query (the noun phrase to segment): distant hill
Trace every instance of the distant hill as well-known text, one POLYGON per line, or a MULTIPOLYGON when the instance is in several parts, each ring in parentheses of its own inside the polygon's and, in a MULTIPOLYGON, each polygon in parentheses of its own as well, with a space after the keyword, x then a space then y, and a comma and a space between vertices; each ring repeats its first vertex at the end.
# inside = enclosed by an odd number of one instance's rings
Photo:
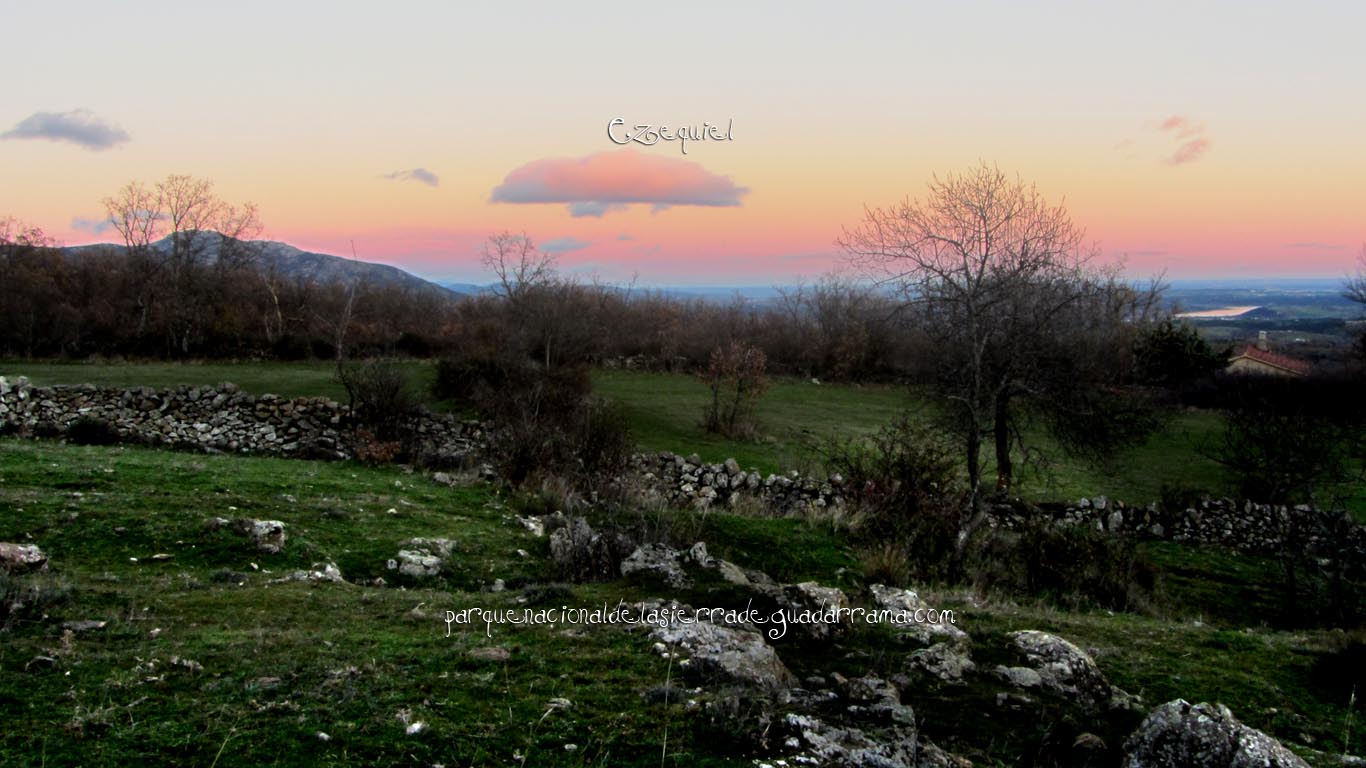
MULTIPOLYGON (((450 299, 467 292, 455 289, 419 277, 393 266, 306 251, 282 242, 257 240, 240 242, 241 246, 254 252, 257 266, 263 271, 271 271, 290 279, 301 279, 314 283, 348 282, 356 279, 369 286, 397 286, 421 292, 434 292, 450 299)), ((225 243, 236 241, 214 232, 202 232, 191 243, 201 258, 211 263, 216 261, 225 243)), ((108 252, 123 252, 126 246, 118 244, 95 244, 61 248, 66 258, 85 258, 108 252)), ((165 255, 171 251, 171 240, 169 236, 152 244, 152 248, 165 255)))
POLYGON ((462 295, 476 295, 492 293, 492 286, 467 283, 443 281, 438 281, 434 283, 451 292, 462 295))

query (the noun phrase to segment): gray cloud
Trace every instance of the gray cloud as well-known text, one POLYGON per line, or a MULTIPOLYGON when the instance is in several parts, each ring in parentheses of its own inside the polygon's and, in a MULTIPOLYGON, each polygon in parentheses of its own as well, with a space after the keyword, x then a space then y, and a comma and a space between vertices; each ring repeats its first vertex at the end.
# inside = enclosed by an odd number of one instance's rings
POLYGON ((418 167, 408 170, 396 171, 381 175, 384 179, 403 181, 407 180, 414 181, 436 188, 439 184, 439 177, 427 169, 418 167))
POLYGON ((90 218, 79 216, 74 216, 71 221, 71 228, 78 231, 88 232, 94 235, 101 235, 113 229, 113 223, 107 218, 90 218))
POLYGON ((627 233, 621 233, 615 238, 619 241, 628 241, 635 240, 633 236, 627 233))
POLYGON ((579 240, 575 238, 567 236, 550 240, 541 244, 541 250, 550 253, 562 253, 580 250, 589 246, 591 242, 579 240))
POLYGON ((77 109, 66 112, 37 112, 22 120, 12 128, 0 135, 0 139, 41 139, 75 144, 94 151, 105 150, 130 140, 129 135, 119 127, 105 122, 88 110, 77 109))
POLYGON ((621 210, 625 210, 627 206, 623 203, 609 203, 594 201, 573 202, 568 205, 569 214, 574 218, 586 217, 600 218, 609 212, 621 210))

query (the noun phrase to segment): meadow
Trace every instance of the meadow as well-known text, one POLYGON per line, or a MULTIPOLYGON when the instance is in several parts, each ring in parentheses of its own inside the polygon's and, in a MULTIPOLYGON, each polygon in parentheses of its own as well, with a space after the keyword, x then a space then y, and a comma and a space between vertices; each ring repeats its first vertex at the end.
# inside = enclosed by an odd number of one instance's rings
MULTIPOLYGON (((710 394, 702 380, 685 374, 600 369, 593 372, 594 392, 622 406, 634 439, 642 450, 695 453, 710 463, 733 457, 745 467, 767 473, 791 470, 823 472, 823 451, 830 440, 871 435, 905 413, 932 423, 934 405, 899 385, 826 383, 776 376, 757 407, 761 436, 753 440, 729 439, 701 428, 710 394)), ((1014 493, 1030 501, 1068 501, 1099 495, 1141 505, 1165 499, 1229 495, 1234 489, 1220 464, 1212 457, 1223 431, 1223 419, 1217 412, 1187 409, 1165 414, 1159 429, 1146 439, 1104 458, 1068 455, 1040 428, 1027 428, 1028 441, 1039 450, 1038 460, 1018 465, 1014 493)), ((322 396, 343 402, 347 399, 331 361, 285 362, 41 362, 13 360, 0 362, 0 376, 26 375, 37 385, 93 384, 118 387, 234 384, 256 394, 271 393, 289 397, 322 396)), ((396 363, 406 371, 416 396, 435 411, 450 410, 450 403, 432 402, 428 392, 436 370, 430 361, 410 360, 396 363)), ((1366 523, 1366 466, 1357 466, 1354 478, 1333 491, 1340 504, 1366 523)), ((994 476, 990 450, 984 452, 984 477, 994 476)))
MULTIPOLYGON (((757 415, 762 435, 758 440, 733 440, 707 432, 700 426, 710 393, 700 379, 682 374, 611 370, 594 372, 594 391, 624 407, 635 440, 642 449, 696 454, 713 463, 734 456, 744 467, 770 472, 819 469, 822 444, 832 438, 868 435, 888 425, 906 410, 928 421, 933 407, 898 385, 813 383, 804 379, 776 378, 760 402, 757 415)), ((1217 463, 1207 455, 1223 426, 1218 414, 1186 411, 1172 415, 1156 435, 1103 461, 1067 456, 1043 434, 1033 437, 1046 457, 1043 466, 1024 467, 1016 491, 1031 500, 1069 500, 1101 494, 1141 505, 1161 498, 1164 489, 1224 493, 1228 488, 1217 463)), ((321 361, 294 363, 63 363, 14 361, 0 364, 0 375, 26 375, 37 385, 94 383, 98 385, 166 387, 233 382, 247 391, 292 396, 324 396, 345 402, 345 391, 336 380, 334 363, 321 361)), ((418 394, 424 394, 435 375, 433 365, 420 361, 402 362, 418 394)))
MULTIPOLYGON (((445 609, 614 603, 651 595, 650 586, 624 580, 576 585, 557 583, 547 564, 545 543, 518 524, 519 499, 480 482, 451 488, 400 467, 169 452, 137 447, 90 447, 3 438, 0 446, 0 541, 39 541, 50 557, 49 571, 6 581, 6 589, 30 588, 30 608, 9 620, 0 643, 0 764, 17 766, 170 763, 186 765, 726 765, 747 757, 749 747, 702 711, 644 695, 678 673, 639 630, 620 626, 511 626, 446 628, 445 609), (402 539, 440 535, 456 540, 456 554, 440 578, 407 583, 384 568, 402 539), (206 520, 216 516, 279 519, 290 533, 283 553, 268 555, 206 520), (324 561, 337 564, 348 583, 280 580, 324 561)), ((1276 563, 1169 549, 1166 554, 1205 569, 1180 575, 1165 604, 1143 613, 1074 610, 932 587, 922 592, 935 604, 958 610, 981 664, 1003 653, 1007 631, 1042 628, 1091 649, 1110 680, 1152 705, 1175 698, 1224 701, 1247 723, 1288 741, 1319 765, 1325 752, 1363 749, 1359 729, 1345 734, 1350 691, 1344 689, 1340 631, 1275 631, 1258 621, 1260 606, 1274 602, 1276 563), (1238 583, 1238 590, 1201 589, 1213 579, 1238 583)), ((837 530, 796 520, 676 512, 666 526, 679 540, 706 540, 714 553, 789 581, 815 579, 857 595, 863 581, 837 530)), ((1076 725, 1061 707, 1030 714, 999 708, 992 685, 975 682, 963 688, 912 687, 908 697, 927 736, 982 765, 1020 765, 1076 725)), ((903 654, 874 628, 852 633, 833 647, 782 646, 783 659, 796 674, 897 674, 903 654)), ((699 587, 679 596, 697 606, 722 598, 699 587)), ((1133 723, 1100 734, 1116 745, 1133 723)))

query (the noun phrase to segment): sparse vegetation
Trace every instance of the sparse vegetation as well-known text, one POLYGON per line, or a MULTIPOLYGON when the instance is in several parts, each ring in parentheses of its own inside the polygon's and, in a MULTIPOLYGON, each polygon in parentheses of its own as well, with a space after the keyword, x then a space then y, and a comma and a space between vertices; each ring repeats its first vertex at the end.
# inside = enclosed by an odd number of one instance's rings
MULTIPOLYGON (((643 594, 625 582, 567 585, 545 569, 544 544, 510 520, 508 502, 488 485, 449 489, 394 468, 6 440, 0 451, 0 541, 38 535, 52 556, 51 573, 15 577, 25 583, 48 578, 61 587, 43 607, 10 624, 0 645, 0 695, 15 726, 0 731, 0 756, 6 764, 123 764, 133 755, 152 760, 243 762, 271 765, 466 759, 476 763, 527 757, 528 763, 658 765, 664 704, 641 696, 664 682, 667 661, 650 652, 644 636, 618 627, 571 632, 543 626, 457 628, 449 639, 441 615, 447 606, 512 606, 523 596, 536 605, 613 603, 643 594), (431 584, 402 591, 367 586, 405 537, 448 534, 460 547, 452 567, 431 584), (283 554, 263 557, 226 532, 205 530, 202 519, 217 514, 278 518, 290 528, 290 542, 283 554), (267 583, 320 560, 335 562, 351 584, 267 583), (105 620, 106 627, 61 635, 62 621, 105 620), (405 711, 426 730, 411 737, 398 717, 405 711), (573 707, 546 715, 548 699, 566 697, 573 707), (505 579, 508 592, 484 592, 494 577, 505 579), (212 709, 197 704, 211 694, 212 709)), ((1099 665, 1116 684, 1153 702, 1183 697, 1229 702, 1249 724, 1293 742, 1308 734, 1319 749, 1361 751, 1359 728, 1342 744, 1348 700, 1329 667, 1348 663, 1351 651, 1332 631, 1268 631, 1255 621, 1257 600, 1276 601, 1275 570, 1242 569, 1235 579, 1246 596, 1177 587, 1157 616, 1060 609, 1028 601, 972 598, 956 591, 921 591, 935 604, 958 609, 987 664, 1007 632, 1028 627, 1054 631, 1098 652, 1099 665)), ((847 542, 828 528, 792 521, 670 511, 679 540, 706 540, 712 553, 788 581, 812 579, 856 591, 860 580, 847 542)), ((977 761, 1014 763, 1038 752, 1043 729, 1065 727, 1061 711, 1042 723, 1004 713, 984 741, 978 712, 994 694, 924 688, 908 697, 935 742, 977 761)), ((745 758, 745 741, 723 738, 729 722, 671 705, 669 760, 721 766, 745 758)), ((857 632, 844 641, 848 658, 832 661, 820 650, 785 645, 784 657, 796 673, 897 674, 902 659, 878 632, 857 632)), ((1182 555, 1183 584, 1212 583, 1214 557, 1182 555)))
POLYGON ((736 342, 712 349, 706 371, 702 374, 712 396, 703 423, 706 430, 734 439, 752 439, 758 436, 759 425, 756 420, 757 404, 769 385, 766 375, 766 356, 758 348, 736 342))

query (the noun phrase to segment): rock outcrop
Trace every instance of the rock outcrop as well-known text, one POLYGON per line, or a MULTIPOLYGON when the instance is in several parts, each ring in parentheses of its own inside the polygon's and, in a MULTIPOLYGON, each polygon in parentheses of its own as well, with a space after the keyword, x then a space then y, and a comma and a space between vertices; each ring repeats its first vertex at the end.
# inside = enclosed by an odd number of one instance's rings
POLYGON ((1307 763, 1271 737, 1238 721, 1227 707, 1220 704, 1199 703, 1194 705, 1179 699, 1159 706, 1152 711, 1124 744, 1123 768, 1307 768, 1307 763))
POLYGON ((927 647, 941 641, 964 643, 968 641, 968 634, 953 623, 956 617, 946 618, 945 613, 934 609, 923 601, 915 591, 874 584, 869 587, 877 609, 888 613, 888 623, 905 636, 927 647))
MULTIPOLYGON (((649 634, 652 639, 680 651, 687 657, 680 663, 686 676, 700 683, 723 683, 747 685, 773 689, 786 687, 794 682, 793 676, 759 632, 714 624, 708 621, 679 620, 674 611, 668 611, 669 619, 661 626, 654 627, 649 634)), ((690 608, 675 603, 670 606, 689 619, 696 613, 690 608)), ((658 609, 662 604, 640 604, 638 610, 658 609)))
POLYGON ((47 557, 37 545, 30 545, 5 542, 0 542, 0 569, 13 573, 23 573, 41 569, 45 567, 47 562, 47 557))
POLYGON ((400 549, 395 558, 388 560, 386 564, 387 569, 411 578, 421 578, 437 576, 444 570, 455 546, 455 541, 443 538, 413 538, 400 543, 400 549))
MULTIPOLYGON (((1010 636, 1013 645, 1026 659, 1028 666, 1023 669, 1037 673, 1038 685, 1041 689, 1076 702, 1089 711, 1098 712, 1131 707, 1135 702, 1132 696, 1111 685, 1089 655, 1071 642, 1057 636, 1034 630, 1012 632, 1010 636)), ((1012 683, 1022 687, 1032 687, 1032 677, 1015 671, 1021 668, 1006 668, 1012 683)))
MULTIPOLYGON (((324 397, 285 398, 270 394, 252 395, 229 383, 211 386, 156 389, 145 387, 124 389, 89 385, 33 387, 24 376, 11 381, 0 376, 0 432, 64 435, 79 422, 99 423, 119 441, 214 451, 337 459, 351 458, 351 415, 347 407, 324 397)), ((482 425, 443 414, 420 413, 408 423, 414 449, 432 463, 453 466, 465 465, 477 454, 487 436, 482 425)))
POLYGON ((277 520, 244 520, 239 522, 239 526, 257 548, 261 551, 268 554, 277 554, 283 550, 287 537, 284 523, 277 520))

